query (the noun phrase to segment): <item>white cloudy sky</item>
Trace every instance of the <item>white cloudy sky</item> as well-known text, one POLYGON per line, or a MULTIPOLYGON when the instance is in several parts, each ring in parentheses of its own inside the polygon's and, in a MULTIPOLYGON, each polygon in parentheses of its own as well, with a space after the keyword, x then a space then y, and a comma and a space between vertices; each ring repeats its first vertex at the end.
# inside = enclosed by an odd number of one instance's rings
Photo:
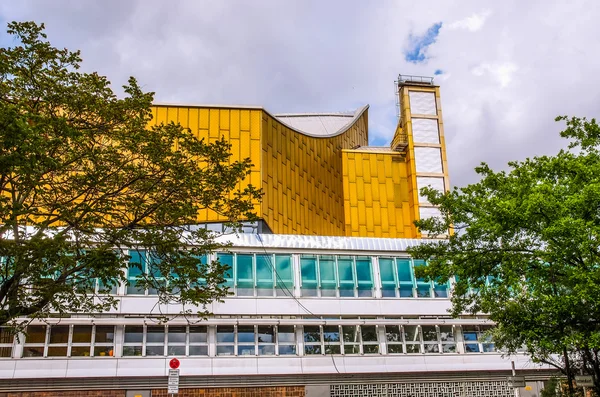
POLYGON ((431 75, 441 70, 435 81, 441 86, 451 183, 461 185, 477 180, 472 168, 483 160, 501 168, 508 160, 555 152, 563 143, 558 136, 561 126, 552 120, 560 114, 594 117, 600 114, 600 23, 600 0, 583 1, 515 0, 493 1, 379 1, 273 0, 157 1, 145 0, 63 1, 24 1, 0 3, 0 21, 33 20, 46 23, 49 38, 56 46, 81 49, 86 70, 96 70, 108 76, 115 85, 121 85, 132 74, 162 102, 240 104, 261 105, 273 112, 333 111, 354 109, 364 103, 370 103, 370 144, 383 145, 390 140, 396 124, 393 82, 399 74, 431 75))

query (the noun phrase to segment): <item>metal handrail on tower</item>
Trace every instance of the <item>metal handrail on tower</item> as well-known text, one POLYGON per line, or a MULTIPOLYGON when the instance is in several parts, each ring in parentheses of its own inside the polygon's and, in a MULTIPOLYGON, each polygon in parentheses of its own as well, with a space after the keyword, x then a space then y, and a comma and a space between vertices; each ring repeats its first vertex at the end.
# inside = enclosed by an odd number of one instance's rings
POLYGON ((434 78, 432 77, 423 76, 407 75, 403 75, 399 74, 397 82, 397 85, 400 86, 408 84, 431 85, 433 85, 433 82, 434 78))

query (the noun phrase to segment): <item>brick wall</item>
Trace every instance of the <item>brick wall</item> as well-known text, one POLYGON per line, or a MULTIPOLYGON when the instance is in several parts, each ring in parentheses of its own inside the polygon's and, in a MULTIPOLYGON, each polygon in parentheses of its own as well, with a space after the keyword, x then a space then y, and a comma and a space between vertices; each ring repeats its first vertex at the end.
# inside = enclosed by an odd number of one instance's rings
POLYGON ((24 392, 18 392, 0 393, 0 397, 70 397, 125 397, 126 393, 124 390, 97 390, 93 391, 46 391, 24 392))
MULTIPOLYGON (((244 388, 225 388, 203 389, 179 389, 179 393, 177 397, 305 397, 305 391, 304 386, 287 386, 285 387, 266 387, 244 388)), ((169 397, 165 389, 159 390, 152 390, 152 397, 169 397)))

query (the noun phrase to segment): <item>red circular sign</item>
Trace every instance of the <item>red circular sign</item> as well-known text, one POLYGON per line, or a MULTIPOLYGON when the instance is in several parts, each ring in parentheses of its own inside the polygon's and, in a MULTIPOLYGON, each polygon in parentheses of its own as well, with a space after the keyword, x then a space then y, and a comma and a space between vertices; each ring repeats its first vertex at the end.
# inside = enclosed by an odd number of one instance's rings
POLYGON ((170 360, 169 364, 171 369, 175 369, 179 368, 180 364, 180 361, 176 358, 174 358, 170 360))

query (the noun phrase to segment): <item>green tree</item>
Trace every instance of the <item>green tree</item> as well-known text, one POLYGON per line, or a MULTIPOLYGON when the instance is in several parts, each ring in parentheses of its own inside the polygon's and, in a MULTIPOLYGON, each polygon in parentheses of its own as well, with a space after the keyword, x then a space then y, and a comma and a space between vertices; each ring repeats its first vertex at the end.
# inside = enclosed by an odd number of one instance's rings
POLYGON ((146 252, 150 255, 147 261, 130 265, 141 275, 130 281, 140 288, 156 290, 161 303, 177 302, 202 313, 206 304, 225 295, 223 284, 225 267, 217 262, 210 264, 200 262, 201 256, 222 247, 214 234, 196 226, 199 211, 209 209, 221 215, 232 226, 239 225, 239 219, 255 220, 254 207, 262 192, 251 186, 240 188, 252 165, 249 160, 231 161, 229 144, 223 140, 208 144, 176 123, 163 124, 150 127, 153 93, 143 92, 133 77, 124 88, 124 98, 117 98, 105 76, 80 71, 80 53, 53 47, 47 40, 43 24, 13 22, 8 25, 8 33, 14 36, 15 46, 0 50, 0 325, 15 323, 15 319, 42 317, 78 312, 101 312, 115 305, 117 298, 106 294, 115 284, 127 282, 125 271, 132 252, 146 252))
POLYGON ((534 361, 553 365, 568 377, 569 392, 573 394, 572 376, 582 370, 594 376, 596 393, 600 392, 600 207, 600 128, 594 119, 558 117, 557 121, 566 121, 566 128, 560 135, 569 140, 569 146, 555 155, 536 157, 509 163, 509 170, 496 172, 484 163, 475 169, 482 179, 477 183, 442 194, 428 188, 423 190, 431 203, 440 206, 441 217, 417 222, 417 226, 432 237, 450 237, 428 242, 411 250, 412 256, 429 260, 428 266, 418 269, 419 275, 439 280, 456 277, 452 300, 452 312, 456 317, 464 313, 487 313, 497 325, 493 332, 497 346, 512 353, 524 347, 534 361))

